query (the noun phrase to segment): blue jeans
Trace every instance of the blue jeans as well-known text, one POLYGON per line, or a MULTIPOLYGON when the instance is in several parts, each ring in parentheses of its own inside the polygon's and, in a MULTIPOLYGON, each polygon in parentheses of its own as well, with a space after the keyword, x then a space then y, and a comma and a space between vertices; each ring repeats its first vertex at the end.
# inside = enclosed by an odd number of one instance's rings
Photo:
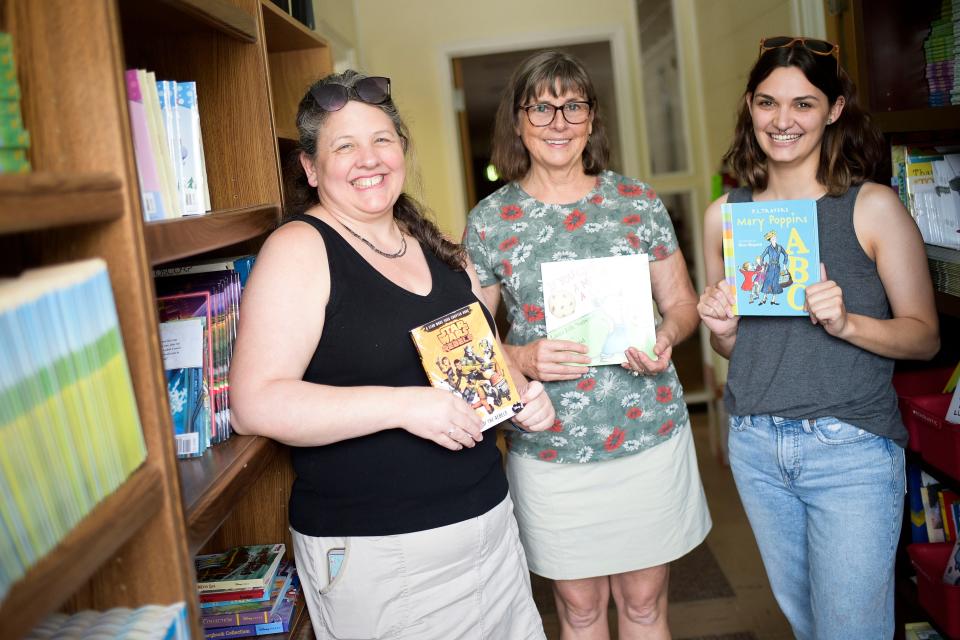
POLYGON ((901 526, 905 488, 904 451, 892 441, 833 418, 790 419, 767 415, 730 417, 729 459, 737 487, 755 536, 775 598, 799 640, 865 639, 889 640, 894 634, 894 564, 901 526))

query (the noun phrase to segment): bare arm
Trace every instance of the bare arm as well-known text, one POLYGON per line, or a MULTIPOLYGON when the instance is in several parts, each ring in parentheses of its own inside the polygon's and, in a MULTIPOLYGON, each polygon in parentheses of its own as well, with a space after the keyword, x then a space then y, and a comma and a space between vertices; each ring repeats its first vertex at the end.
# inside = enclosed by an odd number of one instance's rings
POLYGON ((337 387, 306 382, 301 379, 321 336, 330 289, 326 250, 320 235, 304 223, 291 223, 276 231, 263 246, 244 293, 240 325, 230 373, 232 420, 237 433, 263 435, 294 446, 322 445, 397 427, 451 449, 463 446, 446 435, 447 430, 456 426, 468 433, 479 435, 480 420, 464 401, 444 391, 427 387, 337 387))
POLYGON ((854 224, 858 238, 867 255, 875 261, 880 278, 891 306, 892 318, 884 320, 847 312, 843 302, 843 292, 824 269, 822 273, 823 281, 809 286, 805 293, 812 322, 821 324, 828 333, 866 350, 888 358, 905 359, 929 359, 939 350, 939 326, 923 242, 917 227, 891 189, 867 182, 859 192, 854 211, 854 224))
POLYGON ((735 343, 739 319, 732 314, 732 307, 734 300, 729 285, 725 282, 722 243, 722 216, 721 205, 726 202, 728 196, 724 195, 709 205, 705 214, 703 234, 704 234, 703 246, 707 285, 697 305, 697 310, 705 325, 711 332, 710 341, 713 348, 718 354, 726 358, 730 357, 735 343))

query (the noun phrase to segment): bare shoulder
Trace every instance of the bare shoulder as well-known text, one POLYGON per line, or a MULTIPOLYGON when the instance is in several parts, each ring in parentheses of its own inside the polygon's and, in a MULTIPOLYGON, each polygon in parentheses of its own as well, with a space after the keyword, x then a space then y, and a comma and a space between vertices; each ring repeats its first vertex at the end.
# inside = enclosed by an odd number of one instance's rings
POLYGON ((727 202, 729 194, 725 193, 709 204, 705 213, 705 219, 720 221, 722 214, 721 206, 727 202))
POLYGON ((868 182, 861 187, 854 208, 854 225, 858 238, 871 258, 878 247, 890 244, 922 244, 916 223, 904 207, 893 189, 876 183, 868 182))
POLYGON ((294 268, 298 270, 307 270, 311 268, 326 264, 326 251, 322 236, 308 223, 300 221, 294 221, 285 224, 274 231, 268 238, 261 249, 257 260, 258 264, 265 261, 286 268, 294 268))

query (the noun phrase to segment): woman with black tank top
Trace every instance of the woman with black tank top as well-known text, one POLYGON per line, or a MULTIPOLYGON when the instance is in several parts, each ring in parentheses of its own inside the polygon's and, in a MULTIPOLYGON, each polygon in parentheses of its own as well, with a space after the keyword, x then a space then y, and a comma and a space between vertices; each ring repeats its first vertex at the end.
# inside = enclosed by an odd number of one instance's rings
POLYGON ((709 205, 704 225, 704 248, 709 283, 697 306, 717 353, 731 359, 724 399, 730 415, 729 452, 731 467, 777 600, 798 639, 892 638, 894 629, 894 561, 902 521, 905 435, 891 381, 895 359, 929 359, 939 348, 938 322, 922 239, 915 224, 891 189, 869 181, 886 151, 882 138, 856 103, 854 85, 839 64, 837 45, 810 38, 774 37, 761 40, 760 57, 750 73, 731 146, 724 158, 745 185, 709 205), (734 292, 725 284, 721 234, 721 205, 726 202, 785 200, 816 199, 821 257, 820 279, 805 289, 807 317, 733 316, 734 292))
MULTIPOLYGON (((530 591, 529 576, 494 435, 482 433, 480 419, 464 399, 429 385, 409 330, 478 300, 479 282, 461 247, 446 240, 403 190, 408 133, 391 99, 389 79, 347 71, 316 82, 302 99, 297 117, 302 173, 288 195, 296 213, 264 243, 244 296, 240 328, 230 374, 233 424, 237 433, 262 435, 290 445, 295 475, 289 507, 296 562, 317 638, 515 639, 545 637, 530 591)), ((511 366, 525 407, 513 420, 526 430, 540 431, 553 424, 554 410, 540 382, 528 382, 511 366)))

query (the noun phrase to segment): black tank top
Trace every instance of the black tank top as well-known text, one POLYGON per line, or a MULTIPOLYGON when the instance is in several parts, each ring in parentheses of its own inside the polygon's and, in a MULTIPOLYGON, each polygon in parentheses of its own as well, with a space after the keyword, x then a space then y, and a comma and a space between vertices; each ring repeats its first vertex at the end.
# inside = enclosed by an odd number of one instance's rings
MULTIPOLYGON (((483 514, 506 498, 507 487, 494 432, 489 432, 474 448, 452 451, 397 427, 323 446, 290 448, 295 477, 289 506, 291 526, 300 533, 313 536, 388 535, 419 531, 455 523, 483 514)), ((432 278, 432 291, 423 297, 394 284, 365 261, 336 231, 314 216, 300 215, 290 218, 311 224, 322 236, 327 251, 331 283, 322 336, 303 376, 304 381, 343 387, 373 385, 397 387, 429 385, 408 330, 477 300, 472 291, 467 273, 455 271, 423 247, 432 278)), ((339 409, 333 405, 326 410, 335 416, 339 409)), ((483 309, 492 328, 494 319, 483 309)))

